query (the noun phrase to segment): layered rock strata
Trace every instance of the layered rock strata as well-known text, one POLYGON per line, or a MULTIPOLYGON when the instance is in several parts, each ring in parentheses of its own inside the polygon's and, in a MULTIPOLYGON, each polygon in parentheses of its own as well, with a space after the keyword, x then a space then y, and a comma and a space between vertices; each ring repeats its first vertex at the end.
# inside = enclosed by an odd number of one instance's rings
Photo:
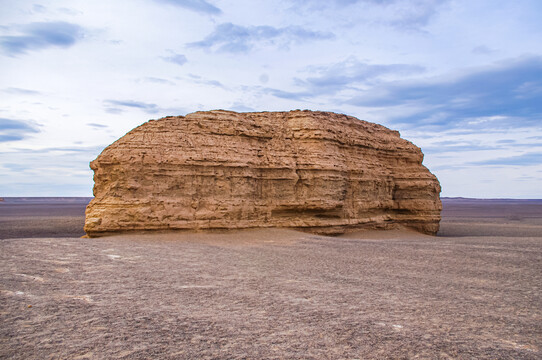
POLYGON ((204 229, 231 229, 273 227, 295 228, 320 233, 338 233, 357 228, 390 228, 400 224, 432 235, 438 231, 441 207, 439 181, 422 165, 423 155, 421 150, 410 142, 401 138, 398 132, 349 116, 327 112, 300 111, 240 113, 218 110, 152 120, 134 129, 105 149, 91 164, 94 174, 94 198, 86 209, 85 231, 91 237, 120 232, 158 230, 204 229))

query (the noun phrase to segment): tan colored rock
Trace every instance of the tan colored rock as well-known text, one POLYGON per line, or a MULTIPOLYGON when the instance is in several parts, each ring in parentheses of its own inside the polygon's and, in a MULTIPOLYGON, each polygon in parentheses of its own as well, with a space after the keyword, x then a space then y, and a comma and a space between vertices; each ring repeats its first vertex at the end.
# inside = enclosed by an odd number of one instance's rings
POLYGON ((86 209, 85 230, 90 237, 119 232, 157 230, 202 229, 234 229, 264 227, 286 227, 322 233, 338 233, 357 228, 389 228, 401 224, 429 234, 438 232, 441 207, 439 181, 422 165, 423 155, 420 149, 407 140, 401 139, 398 132, 348 116, 334 113, 305 111, 242 113, 218 110, 152 120, 134 129, 105 149, 91 164, 94 173, 94 198, 86 209))

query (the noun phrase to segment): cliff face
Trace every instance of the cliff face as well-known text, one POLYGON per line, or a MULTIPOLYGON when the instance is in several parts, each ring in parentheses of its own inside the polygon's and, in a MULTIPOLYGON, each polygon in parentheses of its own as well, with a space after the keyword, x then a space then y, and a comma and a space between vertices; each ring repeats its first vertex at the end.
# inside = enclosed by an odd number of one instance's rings
POLYGON ((399 133, 378 125, 335 113, 306 111, 241 113, 218 110, 152 120, 136 128, 105 149, 91 164, 94 173, 94 197, 86 211, 85 231, 91 236, 130 231, 192 229, 229 229, 263 227, 288 227, 323 233, 340 233, 350 228, 386 228, 402 224, 428 234, 435 234, 439 227, 441 205, 439 181, 422 165, 423 155, 418 147, 399 137, 399 133))

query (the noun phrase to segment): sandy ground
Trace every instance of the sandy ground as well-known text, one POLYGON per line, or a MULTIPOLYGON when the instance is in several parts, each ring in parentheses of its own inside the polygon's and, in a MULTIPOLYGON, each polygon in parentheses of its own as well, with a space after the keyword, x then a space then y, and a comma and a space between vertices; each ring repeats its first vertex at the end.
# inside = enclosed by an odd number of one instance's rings
MULTIPOLYGON (((188 233, 120 236, 95 239, 82 239, 73 237, 5 238, 0 241, 0 358, 29 359, 149 359, 211 359, 234 358, 305 359, 381 358, 542 359, 542 201, 514 202, 471 201, 456 199, 445 201, 441 231, 438 237, 425 236, 407 230, 358 232, 340 237, 326 237, 286 230, 256 230, 226 233, 188 233)), ((33 216, 21 210, 17 221, 32 221, 33 216)), ((0 208, 0 225, 5 223, 5 215, 0 208)), ((48 217, 40 213, 34 217, 48 217)))
POLYGON ((79 237, 85 234, 83 230, 85 210, 85 208, 91 198, 5 198, 5 201, 0 202, 0 239, 15 238, 58 237, 79 237))

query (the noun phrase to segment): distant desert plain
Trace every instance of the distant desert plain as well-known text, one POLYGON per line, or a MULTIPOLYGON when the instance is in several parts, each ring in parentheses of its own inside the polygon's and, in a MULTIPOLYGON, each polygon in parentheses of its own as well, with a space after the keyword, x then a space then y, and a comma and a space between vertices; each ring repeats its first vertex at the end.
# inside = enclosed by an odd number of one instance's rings
POLYGON ((114 236, 83 239, 84 209, 91 198, 6 198, 0 205, 0 358, 21 359, 183 359, 260 358, 273 359, 383 359, 387 358, 462 359, 542 359, 542 200, 490 200, 443 198, 442 220, 436 237, 404 229, 382 231, 366 230, 333 237, 282 229, 267 229, 217 232, 185 232, 114 236))

